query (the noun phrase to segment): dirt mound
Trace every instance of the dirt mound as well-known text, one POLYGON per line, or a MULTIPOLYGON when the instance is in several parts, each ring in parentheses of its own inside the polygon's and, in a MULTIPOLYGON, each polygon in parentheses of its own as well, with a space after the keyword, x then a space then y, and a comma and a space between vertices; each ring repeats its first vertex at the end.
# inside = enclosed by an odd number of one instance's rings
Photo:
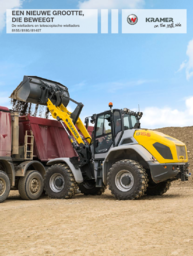
MULTIPOLYGON (((188 153, 188 160, 190 165, 189 168, 189 172, 193 174, 193 126, 190 126, 186 127, 168 127, 157 129, 154 131, 158 131, 168 135, 177 139, 181 141, 186 144, 188 153)), ((180 182, 182 186, 183 185, 192 185, 193 181, 192 177, 190 177, 188 182, 180 182)), ((179 186, 179 181, 177 181, 172 183, 175 184, 173 185, 178 184, 179 186)))

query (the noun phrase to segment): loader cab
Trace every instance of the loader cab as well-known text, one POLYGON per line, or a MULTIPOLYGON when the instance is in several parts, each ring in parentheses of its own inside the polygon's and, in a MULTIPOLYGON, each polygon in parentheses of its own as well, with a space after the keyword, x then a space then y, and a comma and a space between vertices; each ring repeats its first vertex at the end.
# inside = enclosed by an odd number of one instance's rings
POLYGON ((95 115, 95 126, 93 139, 94 143, 94 150, 95 158, 100 159, 101 159, 105 158, 106 154, 112 146, 113 147, 118 146, 119 143, 122 137, 125 130, 136 128, 140 128, 139 117, 138 113, 129 111, 128 109, 118 110, 120 109, 115 109, 111 111, 111 110, 95 115))

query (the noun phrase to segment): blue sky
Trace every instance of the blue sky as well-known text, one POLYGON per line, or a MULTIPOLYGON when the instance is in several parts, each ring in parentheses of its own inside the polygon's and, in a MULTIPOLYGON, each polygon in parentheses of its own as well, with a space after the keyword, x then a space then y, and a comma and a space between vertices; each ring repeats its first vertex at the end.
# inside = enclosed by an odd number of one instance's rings
MULTIPOLYGON (((193 2, 186 0, 182 1, 150 0, 112 0, 105 1, 83 0, 79 1, 73 0, 64 1, 60 0, 50 1, 28 0, 24 1, 16 0, 0 0, 0 94, 0 105, 10 106, 8 97, 25 75, 34 75, 61 82, 69 88, 70 97, 85 104, 82 113, 82 117, 103 111, 108 109, 108 102, 112 101, 115 108, 125 108, 136 109, 139 105, 144 114, 142 121, 143 126, 151 128, 169 126, 185 126, 193 124, 193 79, 192 75, 193 61, 193 10, 193 2), (122 34, 120 27, 118 34, 100 34, 100 20, 99 22, 99 34, 93 34, 6 34, 6 29, 3 23, 5 8, 18 7, 25 9, 76 9, 82 6, 97 8, 117 8, 122 9, 127 8, 160 9, 187 9, 187 34, 122 34)), ((119 17, 121 21, 121 11, 119 17)))

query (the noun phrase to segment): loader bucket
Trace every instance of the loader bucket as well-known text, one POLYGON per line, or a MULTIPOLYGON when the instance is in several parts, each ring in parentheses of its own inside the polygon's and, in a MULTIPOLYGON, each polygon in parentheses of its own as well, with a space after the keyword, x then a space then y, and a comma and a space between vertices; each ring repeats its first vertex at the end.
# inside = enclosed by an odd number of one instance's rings
POLYGON ((46 106, 47 104, 48 99, 50 99, 55 106, 58 106, 62 104, 66 107, 68 105, 69 101, 69 95, 68 88, 65 86, 57 82, 34 76, 24 76, 23 80, 19 85, 13 92, 10 97, 11 98, 15 100, 32 103, 38 104, 46 106))

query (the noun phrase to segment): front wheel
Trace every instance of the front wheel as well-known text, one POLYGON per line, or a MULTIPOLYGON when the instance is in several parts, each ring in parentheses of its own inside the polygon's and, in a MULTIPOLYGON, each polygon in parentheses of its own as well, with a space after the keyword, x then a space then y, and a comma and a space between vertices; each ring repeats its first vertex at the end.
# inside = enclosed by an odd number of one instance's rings
POLYGON ((74 179, 74 177, 69 167, 65 164, 56 164, 48 168, 44 180, 44 184, 45 190, 47 194, 50 198, 64 199, 68 199, 73 197, 75 193, 76 187, 76 183, 74 179))
POLYGON ((0 203, 4 202, 8 196, 10 191, 10 181, 8 176, 5 172, 1 171, 0 172, 0 203))
POLYGON ((137 199, 144 195, 145 192, 147 188, 147 175, 145 169, 137 162, 133 160, 126 159, 117 162, 111 167, 108 173, 107 181, 112 194, 119 200, 128 200, 137 199))

